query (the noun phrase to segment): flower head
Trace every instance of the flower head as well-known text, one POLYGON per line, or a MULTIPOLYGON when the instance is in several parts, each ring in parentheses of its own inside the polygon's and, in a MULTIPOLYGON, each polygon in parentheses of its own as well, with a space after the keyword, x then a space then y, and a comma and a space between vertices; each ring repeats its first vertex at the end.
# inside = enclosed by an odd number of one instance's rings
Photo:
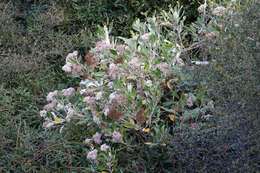
POLYGON ((102 140, 101 139, 101 134, 97 132, 93 135, 93 137, 92 138, 95 143, 97 144, 101 144, 102 140))
POLYGON ((92 97, 88 96, 84 98, 83 101, 84 102, 88 104, 90 104, 90 105, 95 103, 95 97, 92 97))
POLYGON ((120 52, 123 52, 121 51, 125 50, 126 46, 124 45, 118 45, 117 47, 116 45, 116 50, 120 52))
POLYGON ((122 70, 120 67, 113 63, 112 62, 109 66, 109 70, 108 74, 111 79, 114 80, 115 80, 117 76, 120 77, 120 72, 121 74, 122 70))
POLYGON ((72 66, 68 64, 65 64, 62 68, 62 70, 68 73, 70 73, 72 70, 72 66))
POLYGON ((40 116, 44 118, 46 116, 47 112, 46 110, 42 110, 41 112, 40 110, 40 116))
POLYGON ((111 94, 110 94, 109 98, 109 102, 115 105, 127 104, 128 103, 127 100, 126 96, 123 94, 119 94, 113 93, 111 94))
POLYGON ((73 108, 69 107, 67 111, 67 115, 65 119, 66 119, 66 121, 70 122, 70 121, 72 117, 72 116, 76 114, 76 112, 73 108))
POLYGON ((94 115, 93 117, 93 121, 98 125, 100 125, 100 123, 101 123, 99 118, 98 117, 94 115))
POLYGON ((46 100, 48 101, 52 101, 55 99, 53 97, 57 96, 58 92, 57 90, 54 91, 49 93, 47 96, 46 100))
POLYGON ((92 151, 88 153, 87 158, 91 160, 96 160, 98 152, 99 151, 95 149, 93 150, 92 151))
POLYGON ((142 34, 141 39, 146 41, 149 40, 149 39, 152 34, 153 33, 147 33, 143 35, 142 34))
POLYGON ((112 138, 113 142, 123 142, 123 139, 121 133, 114 131, 112 135, 112 138))
POLYGON ((211 33, 208 33, 205 35, 208 40, 210 40, 214 38, 215 37, 215 33, 213 32, 209 32, 211 33))
POLYGON ((152 81, 150 80, 148 80, 145 82, 148 87, 151 87, 152 85, 152 81))
POLYGON ((203 13, 205 10, 207 6, 206 2, 205 4, 200 5, 198 9, 199 13, 203 13))
POLYGON ((103 92, 101 91, 97 93, 95 98, 96 100, 100 100, 102 97, 103 92))
POLYGON ((48 111, 52 110, 55 106, 56 106, 57 102, 58 101, 54 100, 52 102, 44 106, 44 109, 48 111))
POLYGON ((69 61, 69 59, 77 57, 78 53, 79 52, 75 51, 73 52, 68 54, 66 58, 66 61, 69 61))
POLYGON ((212 14, 217 16, 221 16, 225 13, 226 9, 225 7, 219 6, 221 7, 217 7, 213 10, 212 14))
POLYGON ((132 60, 128 62, 128 66, 129 66, 134 69, 138 68, 141 64, 138 58, 132 58, 134 59, 130 59, 132 60))
POLYGON ((73 94, 74 94, 75 90, 74 88, 70 87, 71 88, 63 89, 62 91, 62 95, 65 96, 69 96, 73 94))
POLYGON ((103 50, 107 50, 112 49, 112 45, 105 41, 100 41, 96 43, 95 51, 98 52, 102 51, 103 50))
POLYGON ((101 151, 107 151, 110 147, 108 145, 104 144, 102 145, 101 145, 100 149, 101 147, 101 151))
POLYGON ((55 126, 55 122, 54 122, 50 120, 47 120, 44 122, 42 127, 45 128, 49 128, 53 126, 54 124, 55 126))

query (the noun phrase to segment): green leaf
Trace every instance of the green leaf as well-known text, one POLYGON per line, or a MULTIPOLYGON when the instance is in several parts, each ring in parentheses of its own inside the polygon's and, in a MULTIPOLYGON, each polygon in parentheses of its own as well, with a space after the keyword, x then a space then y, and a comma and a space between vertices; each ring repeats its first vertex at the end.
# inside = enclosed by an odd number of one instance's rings
POLYGON ((118 55, 117 51, 113 49, 110 49, 110 53, 116 56, 118 55))
POLYGON ((176 111, 172 109, 168 109, 162 106, 160 108, 167 112, 171 113, 176 114, 176 111))
POLYGON ((149 70, 150 66, 149 62, 145 65, 144 70, 146 72, 149 70))
POLYGON ((195 109, 185 112, 185 114, 183 116, 183 120, 186 121, 193 119, 194 119, 198 118, 199 112, 200 114, 200 109, 199 108, 195 108, 195 109))
POLYGON ((155 34, 152 34, 149 39, 151 39, 149 40, 153 43, 155 43, 156 39, 157 41, 155 34))
POLYGON ((134 126, 136 125, 134 125, 130 123, 125 123, 124 122, 123 127, 131 129, 136 127, 134 126))

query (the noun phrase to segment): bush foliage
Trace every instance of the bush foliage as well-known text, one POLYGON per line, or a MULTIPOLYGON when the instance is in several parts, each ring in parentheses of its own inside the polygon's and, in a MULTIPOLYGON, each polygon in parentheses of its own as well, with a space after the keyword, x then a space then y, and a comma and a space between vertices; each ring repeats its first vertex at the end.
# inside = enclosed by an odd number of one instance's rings
POLYGON ((209 131, 202 131, 196 135, 196 140, 194 137, 181 139, 182 146, 177 147, 172 157, 176 157, 176 151, 185 156, 183 153, 190 153, 186 159, 181 160, 180 163, 185 165, 185 170, 190 171, 194 168, 201 172, 256 172, 259 168, 259 163, 256 162, 259 160, 259 148, 260 146, 258 141, 259 135, 259 92, 260 81, 259 80, 259 47, 260 21, 258 16, 259 12, 259 3, 255 3, 249 8, 244 8, 236 14, 219 21, 225 26, 224 31, 221 31, 214 41, 204 46, 204 50, 210 55, 203 59, 214 60, 211 65, 202 67, 192 71, 193 77, 193 82, 201 84, 215 101, 216 105, 215 113, 217 116, 215 127, 209 131), (223 169, 220 171, 219 166, 223 169))
MULTIPOLYGON (((151 16, 155 11, 159 11, 168 9, 169 5, 174 6, 178 5, 176 0, 158 0, 154 1, 140 0, 119 0, 115 1, 101 0, 63 0, 59 2, 63 8, 65 17, 65 21, 60 27, 64 29, 68 32, 78 32, 82 30, 82 29, 87 30, 94 31, 97 29, 97 25, 102 25, 100 26, 111 24, 113 25, 112 35, 129 36, 131 28, 133 23, 137 18, 144 19, 146 15, 151 16)), ((198 15, 197 9, 202 1, 198 0, 184 0, 179 3, 184 6, 185 15, 188 19, 187 22, 191 22, 195 20, 198 15)))

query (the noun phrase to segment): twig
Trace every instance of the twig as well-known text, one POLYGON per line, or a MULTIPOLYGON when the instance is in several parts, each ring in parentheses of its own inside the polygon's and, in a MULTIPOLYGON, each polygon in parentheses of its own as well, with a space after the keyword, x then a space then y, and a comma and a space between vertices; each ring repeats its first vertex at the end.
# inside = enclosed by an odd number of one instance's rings
POLYGON ((189 47, 181 50, 181 54, 182 53, 198 48, 202 45, 203 45, 205 41, 206 42, 207 39, 203 39, 205 40, 202 40, 193 44, 189 47))

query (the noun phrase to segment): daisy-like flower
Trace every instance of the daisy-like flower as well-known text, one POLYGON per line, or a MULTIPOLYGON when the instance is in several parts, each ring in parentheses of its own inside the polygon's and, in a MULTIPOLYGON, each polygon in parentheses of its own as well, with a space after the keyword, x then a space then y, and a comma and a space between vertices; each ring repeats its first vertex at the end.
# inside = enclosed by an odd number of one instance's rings
POLYGON ((47 114, 47 111, 46 110, 42 110, 41 112, 40 110, 40 116, 44 118, 47 114))
POLYGON ((65 96, 69 96, 74 94, 75 93, 75 89, 71 87, 70 88, 64 89, 62 91, 62 95, 65 96))
POLYGON ((93 121, 98 125, 100 125, 100 123, 101 123, 99 118, 98 117, 94 115, 93 117, 93 121))
POLYGON ((54 122, 50 120, 47 120, 44 122, 42 127, 45 128, 49 128, 53 126, 54 124, 55 126, 55 122, 54 122))
POLYGON ((108 145, 104 144, 102 144, 100 148, 102 152, 103 150, 104 152, 108 150, 110 147, 108 145))
POLYGON ((99 52, 103 50, 108 50, 112 49, 112 45, 105 41, 99 41, 98 43, 97 41, 95 48, 93 49, 97 52, 99 52))
POLYGON ((88 96, 84 98, 83 101, 84 102, 88 104, 90 104, 90 105, 95 103, 95 97, 92 97, 88 96))
POLYGON ((99 151, 95 149, 93 150, 92 151, 88 153, 87 158, 91 160, 96 160, 98 152, 99 151))
POLYGON ((128 62, 128 66, 129 66, 134 69, 138 68, 141 64, 138 58, 132 58, 134 59, 130 59, 132 60, 128 62))
POLYGON ((82 64, 74 64, 73 63, 72 68, 71 74, 74 75, 81 74, 84 67, 82 64))
POLYGON ((109 66, 109 70, 108 75, 113 81, 114 79, 115 81, 116 77, 120 77, 120 72, 121 74, 122 70, 120 67, 113 63, 112 62, 109 66))
POLYGON ((117 47, 116 45, 116 50, 119 52, 123 52, 121 51, 125 50, 126 46, 124 45, 118 45, 117 47))
POLYGON ((123 139, 121 133, 114 131, 112 135, 112 138, 113 142, 119 142, 117 143, 123 142, 123 139))
POLYGON ((54 91, 49 93, 47 96, 46 100, 49 101, 53 101, 55 96, 57 96, 58 92, 57 90, 54 91))
POLYGON ((125 95, 123 94, 119 94, 113 93, 111 94, 110 94, 109 98, 109 102, 116 105, 125 104, 127 104, 128 103, 125 95))
POLYGON ((93 137, 92 138, 95 143, 97 144, 101 144, 102 142, 101 138, 101 134, 97 132, 93 135, 93 137))
POLYGON ((72 70, 72 66, 71 65, 65 64, 62 68, 62 70, 68 73, 70 73, 72 70))
POLYGON ((150 80, 148 80, 145 82, 148 87, 151 87, 152 85, 152 81, 150 80))
POLYGON ((58 101, 54 100, 52 102, 44 106, 44 109, 48 111, 52 110, 57 104, 57 102, 58 101))
POLYGON ((69 107, 68 109, 66 118, 65 118, 67 122, 71 122, 70 121, 72 117, 72 116, 76 114, 76 112, 73 108, 69 107))
POLYGON ((96 100, 100 100, 102 97, 103 91, 102 93, 101 91, 97 93, 95 98, 96 100))
POLYGON ((219 6, 221 7, 217 7, 213 10, 212 14, 217 16, 221 16, 225 13, 226 9, 225 7, 219 6))
POLYGON ((205 3, 201 5, 200 5, 198 9, 199 13, 203 13, 205 10, 207 6, 207 4, 205 3))
POLYGON ((211 33, 208 33, 205 35, 208 40, 210 40, 214 38, 215 37, 215 33, 213 32, 209 32, 211 33))
POLYGON ((149 40, 149 39, 152 34, 153 33, 147 33, 143 35, 142 34, 141 39, 146 41, 149 40))

